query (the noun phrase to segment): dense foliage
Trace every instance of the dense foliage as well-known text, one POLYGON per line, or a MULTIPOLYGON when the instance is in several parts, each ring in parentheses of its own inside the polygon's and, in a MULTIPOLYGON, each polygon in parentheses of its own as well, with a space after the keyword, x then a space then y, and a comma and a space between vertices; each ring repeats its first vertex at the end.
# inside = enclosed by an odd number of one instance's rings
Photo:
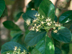
MULTIPOLYGON (((5 54, 7 53, 14 54, 12 53, 17 54, 15 53, 20 54, 62 54, 64 52, 66 54, 70 53, 69 52, 69 44, 71 44, 72 28, 72 10, 68 11, 67 11, 60 16, 59 19, 60 20, 56 20, 58 19, 55 14, 55 8, 51 1, 47 0, 42 0, 44 1, 40 0, 41 1, 35 0, 36 4, 35 2, 34 5, 35 10, 31 10, 31 3, 30 5, 31 1, 29 4, 30 8, 29 6, 27 11, 26 12, 26 13, 21 12, 17 14, 16 19, 17 17, 17 19, 13 21, 17 21, 20 17, 21 16, 22 16, 24 20, 24 24, 25 32, 20 29, 18 25, 17 25, 12 21, 7 21, 3 22, 3 24, 6 28, 10 30, 10 35, 12 38, 12 40, 11 41, 4 44, 1 49, 1 54, 5 54), (30 29, 28 28, 31 27, 30 29)), ((0 0, 0 18, 5 8, 5 4, 4 0, 0 0)))

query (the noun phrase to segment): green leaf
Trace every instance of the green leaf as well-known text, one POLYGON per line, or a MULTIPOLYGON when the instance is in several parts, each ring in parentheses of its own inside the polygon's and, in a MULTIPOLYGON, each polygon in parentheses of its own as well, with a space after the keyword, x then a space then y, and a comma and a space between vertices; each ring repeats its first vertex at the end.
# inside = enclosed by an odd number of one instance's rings
POLYGON ((24 21, 24 26, 25 32, 25 36, 29 33, 29 29, 30 25, 27 25, 26 21, 25 23, 24 21))
POLYGON ((3 54, 7 54, 8 53, 12 54, 14 52, 12 51, 8 51, 1 53, 3 54))
POLYGON ((27 12, 22 15, 23 19, 26 21, 28 19, 34 20, 32 19, 36 18, 35 15, 37 13, 39 13, 37 11, 33 10, 28 10, 27 12))
POLYGON ((56 23, 57 21, 57 17, 56 15, 54 19, 55 21, 56 23))
POLYGON ((34 8, 34 3, 35 2, 31 1, 28 3, 28 7, 27 10, 31 10, 31 8, 34 8))
POLYGON ((22 31, 15 31, 11 30, 10 33, 10 35, 12 38, 19 34, 22 34, 22 31))
POLYGON ((2 15, 5 8, 5 4, 4 0, 0 0, 0 18, 1 16, 2 15))
POLYGON ((66 12, 62 14, 59 18, 59 22, 62 23, 66 23, 68 21, 72 20, 72 11, 66 11, 66 12))
POLYGON ((58 47, 57 47, 55 47, 55 54, 62 54, 61 48, 60 50, 58 47))
POLYGON ((40 4, 43 0, 34 0, 34 6, 37 10, 40 4))
POLYGON ((11 41, 16 41, 20 40, 23 36, 23 34, 19 33, 17 35, 13 37, 11 41))
POLYGON ((42 54, 36 49, 32 49, 34 50, 30 53, 33 54, 42 54))
POLYGON ((20 12, 15 16, 15 20, 14 18, 15 22, 18 21, 18 20, 22 14, 24 12, 20 12))
POLYGON ((69 44, 70 48, 69 54, 72 54, 72 43, 69 44))
POLYGON ((70 50, 69 47, 70 49, 69 44, 65 44, 63 45, 62 46, 62 50, 64 50, 65 54, 68 54, 70 50))
POLYGON ((30 31, 26 36, 25 38, 25 42, 28 46, 32 46, 38 43, 39 40, 43 38, 46 34, 46 32, 44 31, 38 32, 34 31, 30 31))
POLYGON ((64 23, 63 26, 64 26, 70 30, 72 33, 72 21, 67 22, 69 23, 64 23))
POLYGON ((2 46, 1 51, 1 53, 9 51, 14 51, 15 46, 17 46, 18 49, 20 46, 21 51, 25 50, 23 49, 27 50, 26 47, 23 46, 16 42, 11 41, 6 43, 2 46))
POLYGON ((61 46, 61 42, 58 41, 52 37, 53 42, 54 44, 55 50, 54 54, 62 54, 61 46))
POLYGON ((5 8, 0 18, 4 18, 3 17, 8 15, 8 11, 6 5, 5 8))
POLYGON ((55 8, 51 1, 47 0, 43 0, 40 5, 39 8, 38 12, 42 15, 47 18, 48 17, 52 19, 52 22, 54 20, 55 16, 55 8))
POLYGON ((7 29, 17 31, 21 31, 21 30, 14 22, 10 21, 6 21, 4 22, 3 23, 3 24, 7 29))
POLYGON ((42 40, 38 42, 35 48, 36 49, 42 53, 40 54, 54 54, 54 46, 51 39, 47 36, 45 36, 42 40))
POLYGON ((57 33, 52 32, 51 34, 53 38, 61 42, 68 43, 71 41, 71 32, 69 31, 70 30, 64 27, 60 27, 60 31, 59 29, 57 33))

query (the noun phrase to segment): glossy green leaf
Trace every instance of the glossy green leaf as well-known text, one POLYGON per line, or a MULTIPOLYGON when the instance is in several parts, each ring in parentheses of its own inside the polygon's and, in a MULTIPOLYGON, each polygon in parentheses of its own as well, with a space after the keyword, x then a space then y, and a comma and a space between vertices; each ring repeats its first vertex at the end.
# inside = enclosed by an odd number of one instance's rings
POLYGON ((6 21, 4 22, 3 23, 3 24, 7 29, 17 31, 21 31, 21 30, 14 22, 10 21, 6 21))
POLYGON ((1 16, 2 15, 5 8, 5 4, 4 0, 0 0, 0 18, 1 16))
POLYGON ((14 37, 19 34, 22 34, 22 31, 12 31, 14 30, 10 31, 10 36, 13 37, 14 37))
POLYGON ((55 53, 53 54, 62 54, 62 50, 57 47, 55 47, 55 53))
POLYGON ((46 34, 46 32, 44 31, 38 32, 34 31, 30 31, 26 36, 25 38, 25 42, 28 46, 32 46, 38 43, 38 41, 42 39, 46 34))
POLYGON ((12 51, 8 51, 1 53, 3 54, 7 54, 8 53, 12 54, 14 52, 12 51))
POLYGON ((24 12, 19 12, 15 17, 15 19, 13 20, 17 21, 18 21, 18 20, 22 14, 24 12))
POLYGON ((29 33, 29 29, 30 25, 27 25, 25 21, 24 23, 24 27, 25 31, 25 36, 29 33))
POLYGON ((32 49, 34 50, 30 53, 33 54, 42 54, 36 49, 32 49))
POLYGON ((2 18, 8 15, 8 11, 6 5, 5 8, 3 12, 3 13, 0 18, 2 18))
POLYGON ((59 29, 57 33, 52 32, 51 34, 53 38, 61 42, 68 43, 71 41, 71 34, 70 30, 64 27, 60 27, 60 31, 59 29))
POLYGON ((56 23, 57 21, 57 17, 56 15, 54 19, 55 21, 56 23))
POLYGON ((53 42, 54 44, 55 50, 54 54, 62 54, 61 46, 61 42, 58 41, 52 37, 53 42))
POLYGON ((40 4, 43 0, 34 0, 34 6, 37 10, 40 4))
POLYGON ((66 12, 62 14, 59 18, 59 22, 62 23, 64 23, 68 21, 72 20, 72 11, 66 11, 66 12))
POLYGON ((20 46, 21 51, 25 50, 23 49, 27 50, 25 47, 16 42, 11 41, 6 43, 2 46, 1 51, 1 53, 8 51, 14 51, 15 46, 17 46, 18 49, 20 46))
POLYGON ((36 49, 42 53, 40 54, 54 54, 54 46, 51 39, 47 36, 46 36, 40 41, 39 41, 35 48, 36 49))
POLYGON ((32 19, 36 18, 35 15, 37 13, 39 13, 37 11, 33 10, 28 10, 27 12, 22 15, 23 19, 26 21, 28 19, 34 20, 32 19))
POLYGON ((28 7, 27 10, 31 10, 31 8, 34 8, 34 3, 35 2, 31 1, 28 3, 28 7))
POLYGON ((16 41, 20 40, 23 36, 23 34, 22 33, 18 33, 17 35, 13 37, 11 41, 16 41))
POLYGON ((62 50, 66 53, 64 54, 68 54, 70 50, 69 44, 63 44, 62 46, 62 50))
POLYGON ((54 6, 50 0, 43 0, 40 5, 39 8, 38 12, 42 15, 47 18, 48 17, 52 19, 52 22, 54 20, 55 16, 55 7, 54 6))
POLYGON ((67 22, 69 23, 64 23, 63 26, 64 26, 70 30, 72 33, 72 21, 67 22))

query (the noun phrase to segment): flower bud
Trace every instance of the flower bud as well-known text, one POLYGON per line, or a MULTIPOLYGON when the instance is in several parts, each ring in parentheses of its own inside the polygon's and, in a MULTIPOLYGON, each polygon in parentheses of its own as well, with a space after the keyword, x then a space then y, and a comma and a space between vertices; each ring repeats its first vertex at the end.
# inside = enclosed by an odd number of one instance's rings
POLYGON ((50 26, 52 25, 48 22, 47 25, 50 26))
POLYGON ((56 24, 54 25, 57 27, 60 25, 56 24))
POLYGON ((56 29, 54 26, 53 29, 56 29))
POLYGON ((52 32, 56 33, 59 31, 55 30, 52 32))
POLYGON ((52 20, 48 18, 47 20, 46 18, 46 22, 47 22, 52 20))
POLYGON ((33 22, 36 22, 38 20, 33 20, 33 22))
POLYGON ((58 28, 59 31, 61 28, 58 28))
POLYGON ((43 23, 45 22, 41 21, 42 24, 45 24, 43 23))
POLYGON ((14 50, 17 50, 17 46, 15 46, 14 50))
POLYGON ((36 32, 40 30, 38 29, 36 29, 36 32))
POLYGON ((33 25, 36 26, 36 24, 33 25))

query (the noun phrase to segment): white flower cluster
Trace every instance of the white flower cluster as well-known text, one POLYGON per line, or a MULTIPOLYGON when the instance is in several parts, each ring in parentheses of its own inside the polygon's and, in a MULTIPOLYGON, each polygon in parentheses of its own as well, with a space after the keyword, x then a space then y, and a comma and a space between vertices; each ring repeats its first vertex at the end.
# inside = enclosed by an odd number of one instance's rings
POLYGON ((24 50, 22 53, 20 48, 19 47, 18 49, 16 45, 13 52, 13 53, 8 52, 8 53, 5 54, 26 54, 28 53, 24 50))
MULTIPOLYGON (((56 27, 58 27, 62 26, 56 22, 51 20, 51 18, 47 17, 49 18, 45 18, 44 16, 39 15, 41 14, 36 15, 38 14, 34 15, 38 18, 34 20, 33 21, 32 26, 33 26, 30 30, 34 31, 35 29, 36 32, 41 30, 39 29, 44 29, 48 31, 51 27, 52 28, 54 29, 54 33, 57 33, 56 27)), ((61 28, 59 28, 59 29, 60 29, 61 28)))

